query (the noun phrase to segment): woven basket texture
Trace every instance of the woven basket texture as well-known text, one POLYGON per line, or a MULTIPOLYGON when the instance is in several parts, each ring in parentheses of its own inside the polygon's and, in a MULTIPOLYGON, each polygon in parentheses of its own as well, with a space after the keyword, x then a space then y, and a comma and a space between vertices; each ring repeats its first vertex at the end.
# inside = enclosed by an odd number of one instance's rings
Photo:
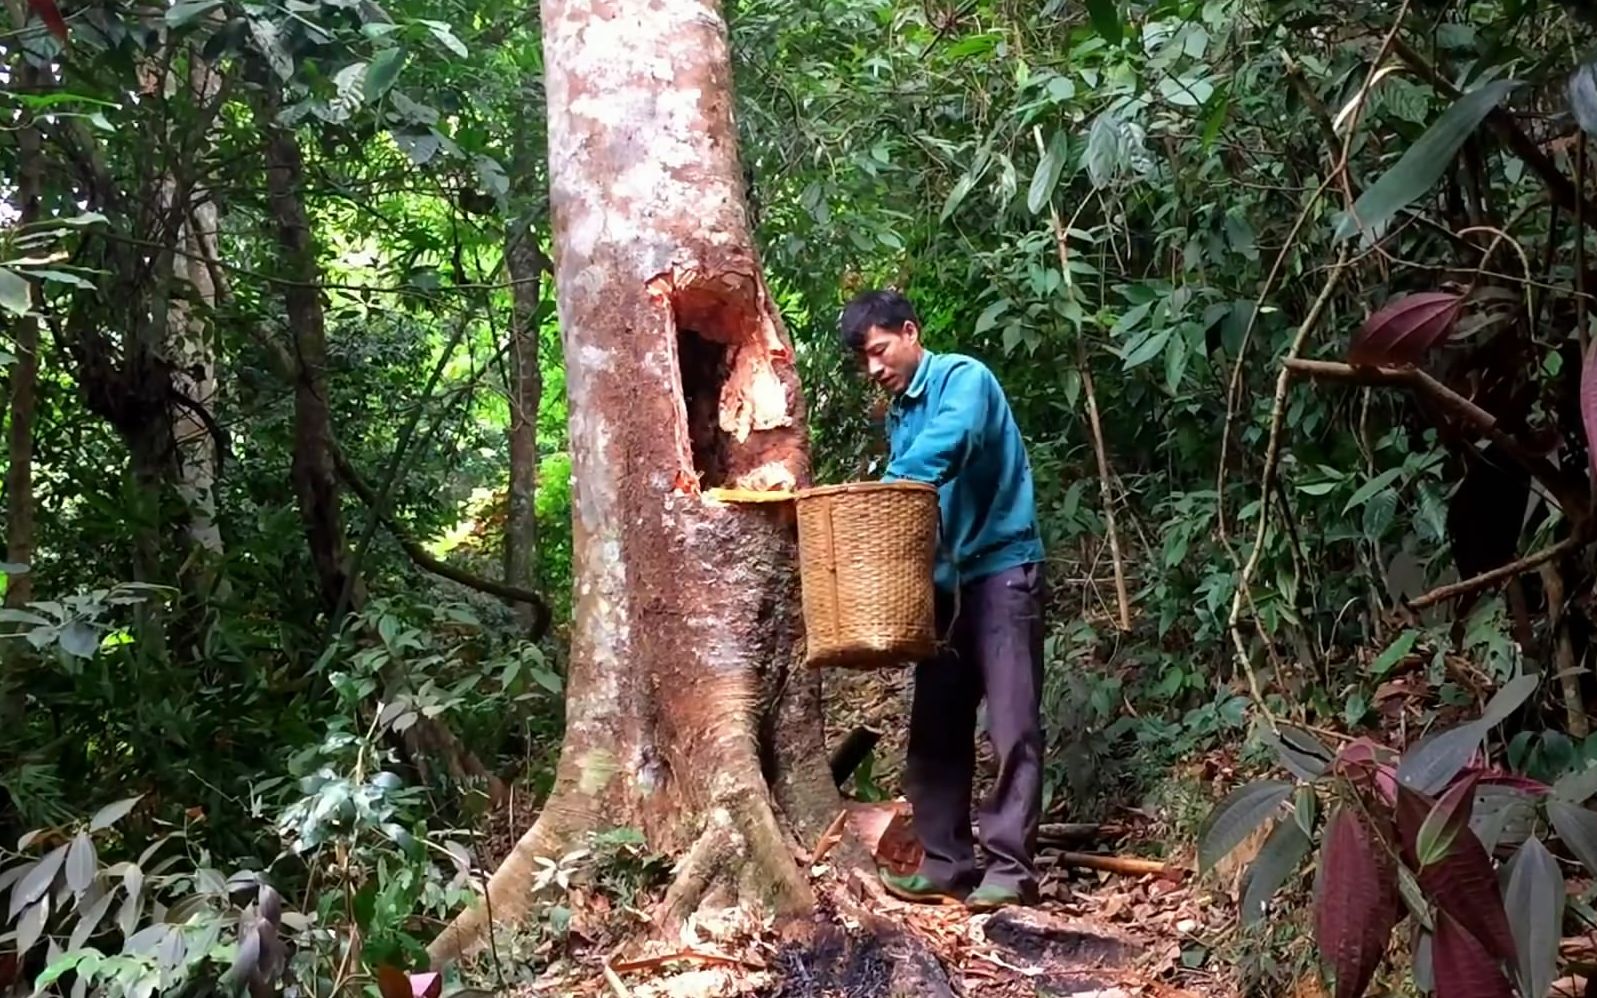
POLYGON ((934 570, 939 511, 937 490, 928 484, 910 482, 877 482, 818 487, 797 494, 796 509, 808 665, 866 669, 908 665, 931 655, 936 650, 934 570))

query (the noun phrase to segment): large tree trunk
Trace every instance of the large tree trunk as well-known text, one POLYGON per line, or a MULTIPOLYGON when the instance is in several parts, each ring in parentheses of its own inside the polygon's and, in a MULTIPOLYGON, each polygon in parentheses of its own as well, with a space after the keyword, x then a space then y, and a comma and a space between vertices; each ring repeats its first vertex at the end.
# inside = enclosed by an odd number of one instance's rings
MULTIPOLYGON (((505 258, 507 275, 512 283, 511 341, 509 354, 510 388, 508 513, 505 536, 505 583, 532 590, 536 537, 535 499, 538 461, 536 434, 542 387, 539 365, 539 334, 538 310, 541 298, 541 280, 546 261, 537 241, 538 234, 522 221, 507 226, 505 258)), ((537 607, 519 602, 516 611, 529 628, 537 617, 537 607)))
POLYGON ((328 389, 325 317, 318 287, 320 274, 310 224, 300 191, 304 160, 294 134, 275 121, 276 107, 269 102, 256 112, 264 135, 269 196, 288 278, 283 295, 293 342, 295 426, 291 477, 317 577, 322 604, 329 613, 360 606, 362 593, 357 579, 351 584, 349 551, 343 523, 328 389))
MULTIPOLYGON (((168 317, 166 355, 172 367, 172 387, 177 397, 170 408, 171 432, 178 452, 176 490, 186 505, 188 540, 212 556, 221 555, 223 548, 215 502, 218 444, 205 420, 214 413, 217 393, 216 358, 209 320, 216 303, 216 290, 209 263, 217 232, 218 212, 209 190, 197 189, 183 193, 189 208, 177 228, 173 291, 168 317)), ((191 53, 189 89, 197 106, 206 107, 218 98, 221 76, 205 59, 191 53)))
POLYGON ((784 328, 762 278, 745 211, 732 114, 731 76, 725 27, 715 0, 664 0, 619 8, 599 0, 543 0, 543 15, 557 296, 567 370, 574 497, 575 604, 565 738, 551 800, 488 884, 491 904, 465 912, 430 948, 434 962, 445 962, 480 943, 489 907, 497 921, 516 921, 529 911, 535 856, 553 856, 587 830, 621 824, 642 829, 653 847, 685 857, 668 900, 668 915, 684 915, 702 902, 736 903, 775 914, 805 911, 814 900, 792 852, 794 832, 810 843, 840 806, 822 748, 817 675, 802 668, 792 514, 781 505, 726 506, 701 497, 700 489, 722 484, 764 489, 806 483, 808 464, 802 398, 784 328))
MULTIPOLYGON (((6 477, 6 557, 9 562, 27 564, 32 562, 35 538, 32 463, 40 337, 38 319, 31 314, 12 320, 12 346, 17 359, 9 371, 9 399, 10 417, 6 477)), ((15 193, 19 227, 31 224, 39 220, 43 170, 41 134, 26 111, 17 132, 18 164, 15 193)), ((32 572, 8 577, 5 605, 17 608, 33 598, 32 572)), ((26 55, 19 55, 12 83, 21 93, 31 93, 39 85, 41 73, 27 61, 26 55)))

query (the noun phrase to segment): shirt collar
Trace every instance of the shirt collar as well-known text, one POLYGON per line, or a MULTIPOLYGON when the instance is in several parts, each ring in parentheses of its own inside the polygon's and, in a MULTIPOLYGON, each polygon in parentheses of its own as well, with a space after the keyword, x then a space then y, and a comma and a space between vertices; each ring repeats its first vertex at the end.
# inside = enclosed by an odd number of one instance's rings
POLYGON ((923 350, 922 358, 913 377, 903 394, 906 399, 919 399, 924 393, 929 376, 929 368, 934 354, 929 350, 923 350))

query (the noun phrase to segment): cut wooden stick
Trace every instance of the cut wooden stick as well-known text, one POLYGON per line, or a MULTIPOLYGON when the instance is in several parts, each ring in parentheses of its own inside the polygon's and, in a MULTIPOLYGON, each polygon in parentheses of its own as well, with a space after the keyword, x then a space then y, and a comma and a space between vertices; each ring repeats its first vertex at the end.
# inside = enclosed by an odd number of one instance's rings
POLYGON ((838 745, 830 757, 829 766, 834 785, 840 788, 861 764, 874 748, 881 738, 881 732, 864 724, 853 729, 838 745))
MULTIPOLYGON (((1076 360, 1086 400, 1086 407, 1098 471, 1107 537, 1111 553, 1119 615, 1118 626, 1123 633, 1131 630, 1130 605, 1114 510, 1110 468, 1101 426, 1094 384, 1091 375, 1083 332, 1078 329, 1075 339, 1076 360)), ((1050 199, 1050 215, 1062 275, 1069 275, 1067 231, 1050 199)), ((1034 137, 1040 154, 1046 155, 1046 149, 1040 128, 1034 127, 1034 137)))
POLYGON ((1161 861, 1113 855, 1072 852, 1057 853, 1057 864, 1132 876, 1156 875, 1161 876, 1182 873, 1181 869, 1161 861))

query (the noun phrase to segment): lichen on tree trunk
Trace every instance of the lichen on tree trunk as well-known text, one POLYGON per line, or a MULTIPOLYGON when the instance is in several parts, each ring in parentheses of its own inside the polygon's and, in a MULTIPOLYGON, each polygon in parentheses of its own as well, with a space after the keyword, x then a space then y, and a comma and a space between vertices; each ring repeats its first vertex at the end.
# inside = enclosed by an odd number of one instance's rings
POLYGON ((794 534, 790 511, 781 504, 723 505, 702 495, 713 484, 771 489, 806 484, 809 474, 803 401, 784 327, 762 276, 745 209, 732 111, 731 70, 724 21, 714 0, 666 0, 621 6, 604 0, 544 0, 543 16, 557 301, 566 361, 573 477, 575 586, 566 734, 552 795, 544 810, 489 882, 490 903, 467 910, 431 946, 434 963, 448 961, 482 942, 488 909, 497 921, 516 921, 530 910, 535 856, 555 857, 585 831, 616 825, 636 826, 659 849, 684 858, 668 909, 682 915, 707 896, 775 914, 806 911, 814 899, 793 854, 799 838, 811 842, 840 806, 821 745, 818 676, 802 667, 794 534))

